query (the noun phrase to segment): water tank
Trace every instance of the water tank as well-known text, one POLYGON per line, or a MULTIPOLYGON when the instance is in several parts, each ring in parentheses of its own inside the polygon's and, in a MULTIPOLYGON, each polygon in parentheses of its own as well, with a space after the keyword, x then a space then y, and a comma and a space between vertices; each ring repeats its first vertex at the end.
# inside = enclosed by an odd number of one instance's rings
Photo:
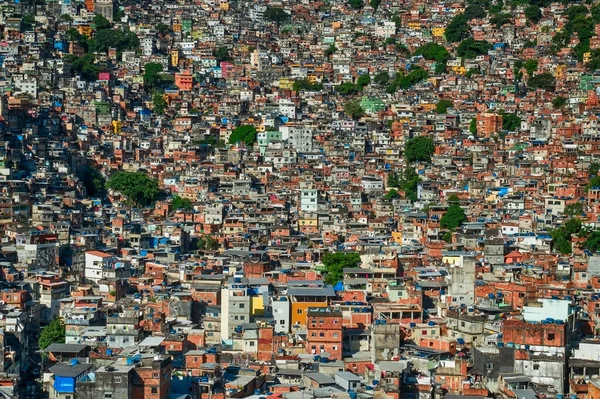
POLYGON ((112 349, 107 349, 106 352, 107 356, 112 356, 112 349))
POLYGON ((71 365, 73 366, 78 364, 78 360, 76 359, 71 359, 71 365))
POLYGON ((348 392, 348 393, 350 397, 350 399, 357 399, 358 397, 358 395, 356 391, 351 390, 349 391, 348 392))
POLYGON ((416 327, 416 323, 412 322, 408 325, 412 328, 416 327))
POLYGON ((428 324, 428 326, 434 326, 437 324, 433 321, 429 321, 428 324))
POLYGON ((379 380, 373 380, 373 385, 375 386, 379 385, 379 380))
POLYGON ((255 389, 254 391, 254 395, 260 395, 261 393, 260 389, 255 389))

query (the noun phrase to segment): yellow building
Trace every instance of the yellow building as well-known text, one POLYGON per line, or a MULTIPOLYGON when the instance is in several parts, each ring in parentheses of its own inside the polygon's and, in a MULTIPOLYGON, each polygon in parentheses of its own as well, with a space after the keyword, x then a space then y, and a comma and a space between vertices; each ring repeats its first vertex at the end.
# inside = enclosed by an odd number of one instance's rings
POLYGON ((401 231, 397 231, 397 232, 392 231, 392 234, 391 232, 393 242, 394 242, 398 244, 402 244, 402 233, 401 231))
POLYGON ((256 296, 252 296, 251 299, 251 315, 254 316, 263 316, 264 314, 264 304, 263 297, 262 295, 258 295, 256 296))
POLYGON ((583 62, 584 64, 589 62, 591 59, 591 52, 587 52, 583 54, 583 62))
POLYGON ((221 2, 219 8, 220 6, 220 9, 224 11, 228 11, 229 9, 229 3, 227 2, 221 2))
POLYGON ((295 80, 290 78, 281 78, 279 81, 279 88, 283 90, 292 90, 295 82, 295 80))
POLYGON ((432 28, 432 36, 435 37, 443 37, 445 33, 445 28, 443 27, 432 28))
POLYGON ((171 65, 173 66, 177 66, 179 63, 179 50, 177 49, 173 49, 171 52, 171 65))
MULTIPOLYGON (((555 76, 557 79, 561 79, 565 78, 566 66, 563 64, 561 64, 556 66, 555 72, 555 76)), ((589 60, 591 53, 587 52, 583 54, 583 61, 584 63, 589 62, 589 60)))
POLYGON ((466 72, 466 68, 463 66, 454 66, 451 68, 452 72, 453 72, 457 74, 464 75, 466 72))
POLYGON ((122 124, 120 121, 114 120, 112 121, 113 131, 116 135, 117 134, 121 132, 122 124))
POLYGON ((421 22, 409 22, 408 25, 409 28, 412 29, 417 30, 421 30, 421 22))
POLYGON ((93 32, 93 30, 91 26, 85 25, 80 25, 78 28, 78 32, 82 35, 86 36, 87 37, 91 37, 93 32))

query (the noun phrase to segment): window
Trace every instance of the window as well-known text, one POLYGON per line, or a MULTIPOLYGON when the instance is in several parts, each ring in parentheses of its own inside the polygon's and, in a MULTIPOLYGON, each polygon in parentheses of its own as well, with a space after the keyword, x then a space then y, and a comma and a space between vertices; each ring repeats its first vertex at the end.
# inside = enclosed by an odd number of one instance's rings
POLYGON ((325 336, 324 332, 320 332, 319 335, 319 337, 324 337, 325 336))
POLYGON ((486 368, 487 366, 488 371, 489 370, 493 369, 493 362, 488 362, 486 368))
POLYGON ((338 338, 338 333, 336 332, 333 333, 333 338, 338 338))
POLYGON ((314 332, 312 332, 311 335, 312 337, 316 337, 316 333, 314 332))
POLYGON ((320 319, 319 322, 319 323, 323 324, 324 323, 324 319, 320 319))
POLYGON ((424 330, 420 333, 423 335, 427 335, 427 330, 424 330))
POLYGON ((245 304, 244 303, 240 303, 239 306, 240 309, 244 309, 245 308, 245 304))
POLYGON ((234 317, 234 320, 239 320, 239 318, 236 314, 234 317))
POLYGON ((281 320, 279 321, 280 325, 285 325, 285 320, 281 320))
POLYGON ((151 393, 154 394, 158 393, 158 388, 156 387, 152 387, 151 389, 151 393))
POLYGON ((253 347, 254 345, 255 347, 255 342, 254 341, 250 341, 249 344, 249 346, 253 347))
POLYGON ((549 340, 554 340, 555 338, 555 334, 553 333, 548 333, 547 338, 549 340))
POLYGON ((465 327, 465 322, 463 321, 461 321, 461 327, 465 327))
POLYGON ((533 370, 537 370, 535 371, 539 370, 540 366, 540 365, 536 363, 536 364, 533 365, 533 370))
POLYGON ((433 341, 430 341, 429 344, 430 347, 433 347, 434 343, 433 341))
POLYGON ((325 346, 324 345, 320 345, 320 349, 323 350, 325 350, 325 346))
POLYGON ((159 373, 157 372, 153 372, 152 378, 154 379, 158 379, 159 377, 159 373))
POLYGON ((301 309, 297 309, 297 314, 303 314, 303 310, 301 309))

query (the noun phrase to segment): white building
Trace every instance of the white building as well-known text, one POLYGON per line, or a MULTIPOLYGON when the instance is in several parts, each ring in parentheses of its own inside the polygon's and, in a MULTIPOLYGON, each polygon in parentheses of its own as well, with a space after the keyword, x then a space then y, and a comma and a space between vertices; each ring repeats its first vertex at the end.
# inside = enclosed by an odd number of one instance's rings
POLYGON ((103 252, 97 251, 88 251, 85 255, 85 269, 84 276, 86 280, 92 281, 97 284, 100 280, 104 278, 104 270, 111 268, 111 264, 115 258, 111 255, 103 252))

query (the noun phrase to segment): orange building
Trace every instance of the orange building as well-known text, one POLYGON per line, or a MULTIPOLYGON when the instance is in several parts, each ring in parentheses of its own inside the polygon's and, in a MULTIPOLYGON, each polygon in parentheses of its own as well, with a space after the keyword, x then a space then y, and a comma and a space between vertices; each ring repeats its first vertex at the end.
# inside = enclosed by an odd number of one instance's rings
POLYGON ((502 128, 502 116, 495 113, 485 113, 477 115, 476 120, 477 133, 486 137, 489 137, 491 134, 499 132, 502 128))
POLYGON ((180 73, 176 73, 175 76, 175 85, 182 91, 189 91, 192 89, 193 85, 193 77, 190 71, 187 70, 180 73))

